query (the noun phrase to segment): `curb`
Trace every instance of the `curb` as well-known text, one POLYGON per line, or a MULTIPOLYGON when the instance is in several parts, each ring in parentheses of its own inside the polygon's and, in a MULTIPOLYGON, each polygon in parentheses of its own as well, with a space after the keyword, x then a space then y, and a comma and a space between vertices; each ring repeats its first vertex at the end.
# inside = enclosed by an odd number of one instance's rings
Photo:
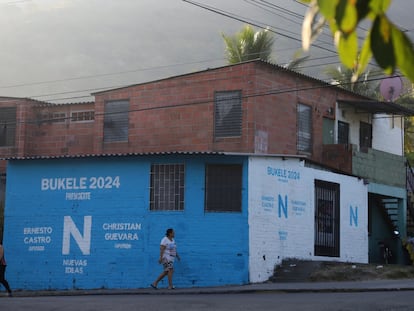
MULTIPOLYGON (((283 287, 283 284, 279 284, 275 287, 267 285, 260 285, 258 286, 250 285, 234 287, 200 288, 187 288, 171 290, 165 289, 158 289, 158 290, 142 288, 136 289, 128 289, 112 290, 108 289, 90 290, 61 290, 39 291, 17 291, 13 292, 13 297, 36 297, 59 296, 72 296, 105 295, 184 295, 239 294, 266 293, 335 293, 342 292, 346 293, 365 292, 405 291, 414 291, 414 279, 412 286, 398 286, 364 287, 338 286, 328 287, 324 286, 320 287, 311 286, 307 287, 303 287, 303 282, 297 288, 291 287, 295 285, 291 282, 289 287, 283 287)), ((1 298, 9 298, 5 293, 1 298)))

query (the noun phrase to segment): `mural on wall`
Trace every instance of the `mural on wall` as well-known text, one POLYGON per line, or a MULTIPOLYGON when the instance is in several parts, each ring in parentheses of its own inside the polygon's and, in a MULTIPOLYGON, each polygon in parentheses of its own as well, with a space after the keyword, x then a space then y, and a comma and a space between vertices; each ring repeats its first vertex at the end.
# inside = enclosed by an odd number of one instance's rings
POLYGON ((275 264, 279 264, 285 258, 315 259, 316 256, 327 256, 324 260, 352 260, 356 262, 367 262, 367 226, 368 220, 367 203, 367 186, 361 181, 355 178, 326 171, 305 167, 303 160, 292 158, 255 157, 250 159, 249 166, 249 219, 251 234, 250 251, 251 255, 250 266, 250 280, 255 281, 264 281, 273 274, 275 264), (323 241, 325 245, 318 245, 319 241, 323 241), (317 190, 319 183, 322 190, 317 190))
MULTIPOLYGON (((69 172, 45 171, 25 178, 25 197, 14 192, 7 195, 10 202, 6 216, 11 223, 16 218, 23 219, 12 227, 14 237, 6 237, 6 242, 11 239, 19 244, 13 246, 11 252, 18 252, 20 260, 18 274, 28 273, 27 282, 34 278, 34 287, 44 287, 45 283, 53 287, 88 287, 100 281, 104 286, 111 286, 111 280, 99 272, 103 265, 122 274, 123 281, 132 285, 139 280, 139 274, 130 261, 145 263, 140 255, 145 247, 142 235, 143 223, 143 214, 136 199, 132 199, 127 202, 122 198, 125 193, 131 193, 130 183, 123 183, 123 178, 131 180, 126 170, 121 166, 116 169, 112 168, 107 169, 108 175, 92 174, 97 169, 89 168, 91 175, 79 175, 85 173, 85 169, 81 170, 75 168, 69 172), (55 275, 57 281, 50 281, 47 276, 48 273, 55 275), (111 200, 113 209, 107 207, 111 200), (37 198, 33 201, 28 201, 28 198, 37 198), (41 267, 47 268, 47 273, 41 267)), ((15 269, 11 265, 10 270, 15 269)))
POLYGON ((8 250, 8 260, 14 264, 8 266, 8 276, 15 289, 120 288, 147 287, 162 270, 158 264, 159 244, 167 228, 173 227, 176 232, 176 238, 181 258, 175 276, 176 285, 182 287, 242 284, 248 282, 248 232, 244 229, 247 222, 247 210, 240 213, 205 213, 203 199, 204 195, 205 169, 204 160, 186 162, 186 205, 183 211, 150 211, 149 206, 150 173, 151 159, 104 159, 49 161, 18 161, 9 165, 5 230, 4 242, 8 250), (211 261, 211 249, 220 254, 220 263, 211 261))

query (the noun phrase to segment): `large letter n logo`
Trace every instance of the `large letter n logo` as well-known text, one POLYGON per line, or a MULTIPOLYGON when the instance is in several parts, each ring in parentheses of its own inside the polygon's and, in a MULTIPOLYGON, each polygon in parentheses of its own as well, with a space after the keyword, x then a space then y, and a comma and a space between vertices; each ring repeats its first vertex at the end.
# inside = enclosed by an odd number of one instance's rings
POLYGON ((286 194, 284 198, 284 203, 281 195, 278 195, 278 215, 280 219, 282 216, 282 210, 285 217, 286 218, 288 218, 288 211, 287 213, 288 205, 288 198, 286 194))
POLYGON ((70 252, 70 241, 71 241, 70 237, 73 236, 73 237, 80 249, 83 255, 90 255, 91 231, 92 220, 92 216, 84 216, 84 220, 83 237, 70 216, 65 216, 64 219, 63 237, 62 254, 67 256, 70 252))

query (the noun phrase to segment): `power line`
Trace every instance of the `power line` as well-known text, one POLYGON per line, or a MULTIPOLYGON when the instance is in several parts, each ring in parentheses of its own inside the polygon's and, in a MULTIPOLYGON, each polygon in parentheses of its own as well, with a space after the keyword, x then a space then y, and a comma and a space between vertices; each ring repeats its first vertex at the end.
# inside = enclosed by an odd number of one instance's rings
MULTIPOLYGON (((245 23, 247 23, 256 27, 258 27, 262 29, 266 29, 268 28, 265 26, 261 25, 256 22, 252 21, 248 21, 247 19, 220 9, 205 5, 189 0, 181 0, 190 4, 201 8, 226 17, 245 23)), ((302 42, 301 39, 282 33, 276 30, 274 30, 270 28, 268 30, 276 34, 291 40, 298 42, 302 42)), ((329 49, 319 45, 313 44, 313 46, 326 51, 336 54, 337 52, 334 50, 329 49)))
MULTIPOLYGON (((77 77, 54 80, 44 81, 29 83, 20 84, 5 86, 0 86, 0 88, 12 88, 17 87, 38 85, 51 83, 55 83, 85 79, 117 75, 121 74, 152 70, 163 68, 168 68, 176 66, 186 65, 191 64, 198 64, 213 61, 211 60, 207 60, 203 61, 198 61, 194 62, 177 64, 147 68, 143 68, 139 69, 100 74, 81 76, 77 77)), ((83 92, 88 91, 100 90, 110 88, 126 86, 124 85, 120 86, 113 86, 84 90, 78 90, 72 91, 38 95, 30 97, 37 98, 48 97, 58 95, 70 94, 83 92)), ((86 98, 91 96, 89 94, 84 96, 74 96, 70 97, 53 99, 48 100, 60 100, 71 99, 86 98)), ((274 31, 270 30, 273 32, 296 41, 300 41, 302 40, 289 36, 287 36, 279 32, 274 31)), ((299 68, 303 69, 320 66, 324 66, 325 64, 315 65, 302 66, 299 68)), ((289 10, 284 9, 284 10, 294 16, 300 17, 301 15, 289 10)), ((183 0, 184 1, 196 5, 195 2, 183 0)), ((335 53, 336 58, 336 52, 328 49, 324 49, 330 52, 335 53)), ((257 24, 252 25, 262 28, 264 27, 257 24)), ((260 2, 267 3, 269 6, 269 2, 265 1, 260 2)), ((306 61, 313 61, 313 59, 311 58, 306 61)), ((246 21, 240 17, 240 21, 246 21)), ((281 9, 283 8, 273 5, 281 9)), ((227 12, 223 11, 228 14, 232 14, 227 12)), ((322 58, 325 59, 331 56, 322 58)), ((253 0, 251 1, 258 2, 253 0)), ((333 63, 326 63, 331 64, 333 63)))
MULTIPOLYGON (((103 90, 108 90, 116 88, 120 88, 131 87, 135 85, 130 83, 126 84, 114 86, 109 86, 98 88, 86 89, 79 91, 69 91, 51 94, 52 95, 46 95, 32 96, 32 98, 40 98, 49 96, 70 94, 84 92, 95 92, 103 90)), ((89 95, 65 97, 61 98, 48 99, 48 101, 57 101, 70 100, 84 98, 89 98, 93 96, 89 95)), ((363 82, 357 82, 353 83, 355 84, 373 81, 384 79, 384 77, 378 73, 377 76, 381 78, 375 78, 372 74, 371 79, 368 79, 363 82)), ((210 80, 213 82, 216 82, 220 80, 227 80, 227 78, 223 78, 219 79, 215 78, 210 80)), ((330 82, 320 79, 321 82, 329 83, 330 82)), ((308 68, 320 65, 309 65, 308 68)), ((333 63, 327 63, 330 64, 338 64, 335 62, 333 63)), ((348 83, 342 83, 345 84, 353 84, 350 82, 348 83)), ((211 72, 212 76, 214 76, 214 72, 211 72)), ((152 83, 150 82, 142 82, 145 83, 152 83)), ((168 79, 175 77, 165 78, 168 79)), ((194 83, 198 83, 196 80, 194 83)), ((302 67, 297 67, 300 69, 302 67)), ((284 67, 279 66, 282 68, 284 67)), ((143 83, 136 83, 141 84, 143 83)))
POLYGON ((205 63, 213 61, 221 60, 223 59, 211 59, 209 60, 204 60, 185 63, 178 63, 169 65, 165 65, 152 67, 147 67, 129 70, 107 73, 98 74, 81 76, 69 78, 50 80, 41 81, 29 83, 24 83, 5 86, 0 86, 0 89, 14 88, 19 87, 39 85, 46 84, 63 82, 79 80, 101 77, 117 75, 129 73, 134 73, 143 71, 147 71, 174 67, 186 65, 198 64, 205 63))

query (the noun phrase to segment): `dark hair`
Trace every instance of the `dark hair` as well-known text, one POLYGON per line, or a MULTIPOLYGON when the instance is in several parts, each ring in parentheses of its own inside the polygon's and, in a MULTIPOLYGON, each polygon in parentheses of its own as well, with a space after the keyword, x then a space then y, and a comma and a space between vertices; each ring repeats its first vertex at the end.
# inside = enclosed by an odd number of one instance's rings
POLYGON ((174 231, 172 230, 174 229, 170 228, 166 230, 166 236, 168 236, 174 231))

